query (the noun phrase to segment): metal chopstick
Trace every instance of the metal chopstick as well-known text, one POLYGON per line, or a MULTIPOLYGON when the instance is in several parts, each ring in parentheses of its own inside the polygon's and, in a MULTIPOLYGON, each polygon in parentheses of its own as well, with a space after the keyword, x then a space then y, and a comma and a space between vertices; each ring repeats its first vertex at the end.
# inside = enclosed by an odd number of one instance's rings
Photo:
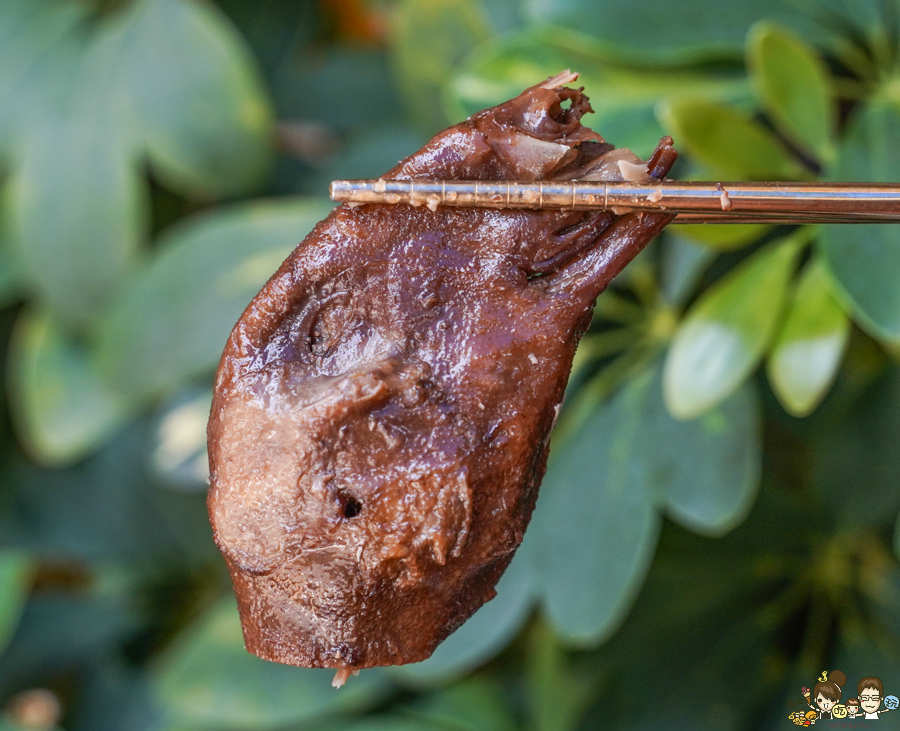
POLYGON ((683 182, 673 181, 631 182, 549 181, 527 182, 492 181, 380 180, 336 180, 331 185, 331 198, 337 202, 424 205, 434 210, 439 206, 587 210, 610 210, 615 213, 634 212, 666 212, 677 214, 674 223, 778 223, 783 224, 900 222, 900 184, 853 183, 715 182, 683 182))

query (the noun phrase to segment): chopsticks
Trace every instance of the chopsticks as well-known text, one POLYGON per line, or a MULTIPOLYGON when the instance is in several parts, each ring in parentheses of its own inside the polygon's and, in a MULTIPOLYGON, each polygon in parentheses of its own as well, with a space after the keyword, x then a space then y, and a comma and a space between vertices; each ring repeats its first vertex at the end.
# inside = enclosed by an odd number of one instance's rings
POLYGON ((900 184, 851 183, 717 182, 681 182, 675 181, 629 182, 549 181, 527 182, 488 181, 380 180, 335 180, 330 189, 332 200, 354 204, 377 203, 423 205, 435 211, 438 206, 586 210, 609 210, 619 214, 629 212, 665 212, 677 214, 674 223, 770 223, 779 224, 900 222, 900 184))

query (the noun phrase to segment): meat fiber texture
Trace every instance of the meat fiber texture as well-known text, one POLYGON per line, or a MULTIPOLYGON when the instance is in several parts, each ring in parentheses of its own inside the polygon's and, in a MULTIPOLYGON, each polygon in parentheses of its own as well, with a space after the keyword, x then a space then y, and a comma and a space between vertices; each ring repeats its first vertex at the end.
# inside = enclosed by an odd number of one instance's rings
MULTIPOLYGON (((669 214, 487 209, 370 204, 337 207, 291 254, 247 308, 229 338, 218 371, 208 432, 212 482, 208 502, 215 539, 232 573, 247 649, 263 658, 299 666, 337 668, 341 679, 355 669, 420 661, 495 593, 495 586, 521 542, 534 506, 576 346, 589 324, 595 300, 611 279, 673 218, 669 214)), ((575 75, 562 75, 448 129, 384 175, 389 179, 568 180, 621 180, 638 166, 654 178, 664 177, 676 154, 665 138, 648 164, 610 145, 579 121, 591 107, 581 91, 562 87, 575 75)))

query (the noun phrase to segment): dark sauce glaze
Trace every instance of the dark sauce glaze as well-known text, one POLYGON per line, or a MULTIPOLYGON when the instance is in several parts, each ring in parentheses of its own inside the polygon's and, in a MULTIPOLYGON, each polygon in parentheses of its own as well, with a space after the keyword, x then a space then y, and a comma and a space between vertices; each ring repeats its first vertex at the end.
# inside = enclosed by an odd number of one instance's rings
MULTIPOLYGON (((212 481, 208 504, 215 537, 231 571, 248 649, 263 658, 301 666, 352 669, 424 661, 444 638, 494 595, 494 587, 521 541, 532 511, 576 345, 590 322, 594 301, 612 278, 672 219, 670 215, 438 208, 381 205, 343 206, 315 227, 248 306, 229 339, 219 367, 208 434, 212 481)), ((385 177, 495 180, 618 179, 612 146, 579 122, 590 104, 579 90, 538 86, 445 131, 385 177)), ((647 166, 654 177, 663 178, 677 155, 665 138, 647 166)))

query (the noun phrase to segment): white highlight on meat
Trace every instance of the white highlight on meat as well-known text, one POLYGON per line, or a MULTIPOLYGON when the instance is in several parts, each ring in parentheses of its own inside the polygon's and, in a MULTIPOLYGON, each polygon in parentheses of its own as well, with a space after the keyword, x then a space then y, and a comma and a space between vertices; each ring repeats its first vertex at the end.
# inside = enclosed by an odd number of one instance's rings
POLYGON ((645 173, 647 163, 643 161, 628 148, 619 148, 611 150, 593 161, 580 171, 576 171, 558 178, 560 180, 569 180, 576 179, 586 181, 626 182, 626 180, 620 167, 619 163, 623 161, 644 169, 645 173))
POLYGON ((720 203, 722 211, 728 211, 733 209, 733 204, 729 196, 727 191, 723 191, 720 196, 720 203))
POLYGON ((649 194, 648 199, 650 201, 656 203, 662 200, 663 196, 661 189, 658 189, 649 194))
POLYGON ((641 162, 636 164, 625 159, 618 159, 617 165, 621 174, 625 181, 632 182, 645 182, 651 179, 647 169, 646 163, 641 162))
POLYGON ((563 158, 571 154, 571 148, 567 145, 543 140, 524 134, 514 132, 506 137, 497 140, 497 145, 504 155, 514 166, 518 174, 523 177, 537 179, 545 177, 555 168, 563 162, 563 158))
POLYGON ((332 687, 336 688, 341 688, 349 678, 352 673, 351 668, 341 668, 337 670, 332 682, 332 687))
POLYGON ((568 68, 540 85, 540 88, 553 90, 577 80, 579 73, 570 71, 568 68))

